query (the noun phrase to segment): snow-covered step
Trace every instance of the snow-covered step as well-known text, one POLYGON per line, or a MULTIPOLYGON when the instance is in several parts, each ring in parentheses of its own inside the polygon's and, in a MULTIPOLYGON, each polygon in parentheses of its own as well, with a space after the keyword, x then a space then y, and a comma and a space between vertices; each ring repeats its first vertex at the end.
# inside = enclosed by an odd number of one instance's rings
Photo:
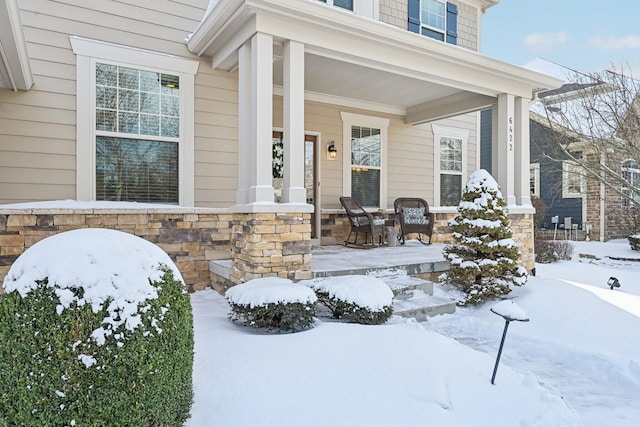
POLYGON ((384 277, 380 278, 390 287, 394 294, 394 298, 399 300, 411 298, 415 294, 411 291, 417 290, 422 292, 427 295, 433 295, 433 282, 428 281, 411 276, 401 276, 399 277, 394 277, 390 278, 384 277))
POLYGON ((394 299, 393 304, 394 314, 403 317, 409 318, 413 317, 418 321, 424 321, 429 317, 444 314, 450 314, 455 312, 456 306, 455 301, 445 298, 425 294, 417 290, 413 290, 410 298, 402 299, 394 299))

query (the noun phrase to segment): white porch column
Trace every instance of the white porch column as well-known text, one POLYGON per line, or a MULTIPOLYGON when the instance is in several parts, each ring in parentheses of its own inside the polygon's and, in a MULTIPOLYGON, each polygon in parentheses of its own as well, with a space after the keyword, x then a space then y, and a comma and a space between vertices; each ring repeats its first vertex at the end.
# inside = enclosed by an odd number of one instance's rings
POLYGON ((251 183, 250 170, 250 142, 251 134, 248 129, 251 123, 251 99, 252 95, 251 88, 251 42, 249 41, 239 48, 239 83, 238 140, 238 189, 236 193, 236 202, 239 206, 249 203, 249 188, 251 183))
POLYGON ((493 165, 494 169, 497 165, 497 170, 494 170, 494 176, 497 180, 504 198, 507 205, 516 205, 514 170, 515 149, 514 116, 514 96, 510 94, 498 94, 497 121, 497 164, 493 165))
POLYGON ((266 202, 274 204, 274 189, 272 183, 272 141, 273 89, 273 36, 262 33, 256 33, 251 40, 251 96, 249 108, 250 112, 249 141, 250 172, 249 203, 266 202))
POLYGON ((283 104, 283 123, 284 127, 283 132, 284 138, 283 145, 284 149, 283 160, 283 182, 282 203, 306 203, 306 191, 304 185, 304 165, 305 161, 304 122, 304 44, 289 40, 284 43, 283 72, 284 99, 283 104))
POLYGON ((529 115, 529 104, 528 99, 518 96, 515 100, 514 112, 515 128, 515 189, 516 203, 519 205, 531 205, 530 192, 530 138, 529 115))

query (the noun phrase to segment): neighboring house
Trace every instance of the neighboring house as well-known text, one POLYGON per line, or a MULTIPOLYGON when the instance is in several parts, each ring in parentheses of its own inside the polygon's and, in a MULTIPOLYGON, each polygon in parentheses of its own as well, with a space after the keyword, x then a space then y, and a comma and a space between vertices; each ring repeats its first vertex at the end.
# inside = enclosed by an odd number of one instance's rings
MULTIPOLYGON (((566 80, 562 87, 540 93, 539 100, 532 106, 530 123, 531 153, 531 195, 540 198, 548 209, 540 227, 547 230, 555 230, 557 219, 558 238, 564 238, 570 234, 564 231, 571 223, 573 229, 572 238, 603 240, 626 237, 622 222, 623 210, 633 202, 621 196, 621 192, 632 192, 616 184, 612 188, 590 178, 586 172, 558 147, 562 145, 568 147, 574 158, 583 159, 594 155, 590 146, 580 142, 592 132, 603 133, 596 130, 598 123, 587 123, 587 115, 593 121, 598 115, 580 114, 576 113, 592 104, 597 105, 598 100, 584 101, 588 97, 596 97, 604 92, 616 90, 604 82, 593 80, 584 74, 577 83, 576 71, 540 59, 533 66, 544 72, 566 80), (574 123, 570 128, 562 126, 562 120, 576 119, 580 116, 585 123, 574 123), (565 110, 564 119, 556 115, 565 110), (577 132, 580 128, 585 128, 582 135, 577 132), (555 124, 551 127, 550 120, 555 124)), ((640 182, 640 170, 635 160, 622 157, 612 149, 603 149, 601 162, 615 173, 629 175, 629 181, 635 186, 634 181, 640 182)), ((615 131, 606 130, 612 142, 617 137, 615 131)), ((611 108, 603 106, 603 111, 611 108)), ((621 110, 620 117, 625 114, 621 110)))
POLYGON ((272 274, 296 279, 310 277, 311 244, 340 244, 349 228, 337 198, 356 194, 368 208, 388 210, 398 196, 426 198, 436 214, 436 241, 448 241, 447 220, 453 216, 466 179, 479 165, 479 111, 492 107, 493 174, 502 189, 527 268, 533 267, 532 214, 529 193, 529 103, 539 92, 560 86, 560 80, 479 54, 482 15, 499 0, 212 0, 33 1, 5 0, 0 5, 0 53, 0 148, 0 204, 69 199, 81 201, 131 201, 163 204, 156 209, 141 204, 137 210, 94 204, 84 210, 64 211, 24 205, 0 209, 0 277, 23 248, 51 233, 79 226, 108 226, 139 234, 163 246, 182 266, 189 283, 200 287, 208 278, 207 260, 232 257, 231 283, 272 274))

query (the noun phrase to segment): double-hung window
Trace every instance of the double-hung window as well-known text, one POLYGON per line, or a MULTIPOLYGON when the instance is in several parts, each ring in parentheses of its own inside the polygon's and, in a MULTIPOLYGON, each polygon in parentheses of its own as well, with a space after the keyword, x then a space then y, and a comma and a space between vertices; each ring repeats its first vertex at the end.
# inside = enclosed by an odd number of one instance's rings
POLYGON ((354 0, 319 0, 333 6, 334 6, 353 11, 354 9, 354 0))
POLYGON ((96 62, 95 67, 96 184, 96 200, 149 202, 179 204, 179 176, 178 171, 180 132, 180 76, 102 62, 96 62))
POLYGON ((540 197, 540 163, 530 163, 530 195, 534 197, 540 197))
POLYGON ((77 37, 71 37, 72 46, 77 58, 77 199, 84 200, 128 201, 154 203, 177 204, 189 206, 194 204, 194 179, 193 126, 194 78, 198 65, 198 61, 77 37))
POLYGON ((457 20, 458 10, 456 4, 440 0, 409 0, 408 7, 409 22, 408 27, 409 31, 415 32, 432 38, 452 44, 457 44, 457 20))
MULTIPOLYGON (((579 165, 576 161, 566 160, 562 164, 562 175, 563 189, 562 187, 563 195, 562 193, 563 198, 581 198, 583 195, 584 180, 581 167, 579 165)), ((582 152, 574 152, 572 154, 574 158, 578 159, 582 158, 582 152)))
POLYGON ((622 206, 631 206, 635 204, 640 204, 640 194, 637 189, 640 188, 640 168, 634 160, 625 160, 622 164, 622 177, 625 182, 622 188, 623 197, 622 200, 622 206))
POLYGON ((466 147, 469 131, 464 129, 446 127, 432 123, 432 127, 434 134, 434 158, 436 167, 434 191, 435 194, 434 201, 436 205, 445 206, 458 206, 462 195, 463 181, 466 174, 466 147))
POLYGON ((362 206, 386 208, 386 151, 387 131, 389 123, 389 119, 361 115, 343 112, 341 114, 343 122, 343 143, 345 151, 344 185, 343 194, 353 196, 362 206))

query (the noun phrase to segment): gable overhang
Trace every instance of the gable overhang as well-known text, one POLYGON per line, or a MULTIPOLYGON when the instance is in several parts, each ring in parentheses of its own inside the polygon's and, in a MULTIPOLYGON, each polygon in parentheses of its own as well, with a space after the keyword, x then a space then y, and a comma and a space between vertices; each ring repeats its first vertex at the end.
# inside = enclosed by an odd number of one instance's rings
POLYGON ((30 67, 18 8, 15 0, 5 0, 0 3, 0 87, 10 89, 14 91, 21 90, 29 90, 33 84, 33 80, 30 67))
POLYGON ((532 100, 542 91, 558 87, 562 84, 561 80, 527 69, 493 59, 470 50, 438 41, 316 1, 300 0, 220 0, 209 12, 187 42, 188 49, 197 55, 209 57, 213 68, 234 72, 238 65, 238 49, 256 33, 272 34, 274 41, 274 86, 281 86, 282 62, 279 53, 281 44, 288 39, 305 44, 305 93, 307 98, 347 104, 369 105, 374 109, 404 116, 407 124, 417 124, 480 110, 496 103, 498 95, 507 94, 532 100))

